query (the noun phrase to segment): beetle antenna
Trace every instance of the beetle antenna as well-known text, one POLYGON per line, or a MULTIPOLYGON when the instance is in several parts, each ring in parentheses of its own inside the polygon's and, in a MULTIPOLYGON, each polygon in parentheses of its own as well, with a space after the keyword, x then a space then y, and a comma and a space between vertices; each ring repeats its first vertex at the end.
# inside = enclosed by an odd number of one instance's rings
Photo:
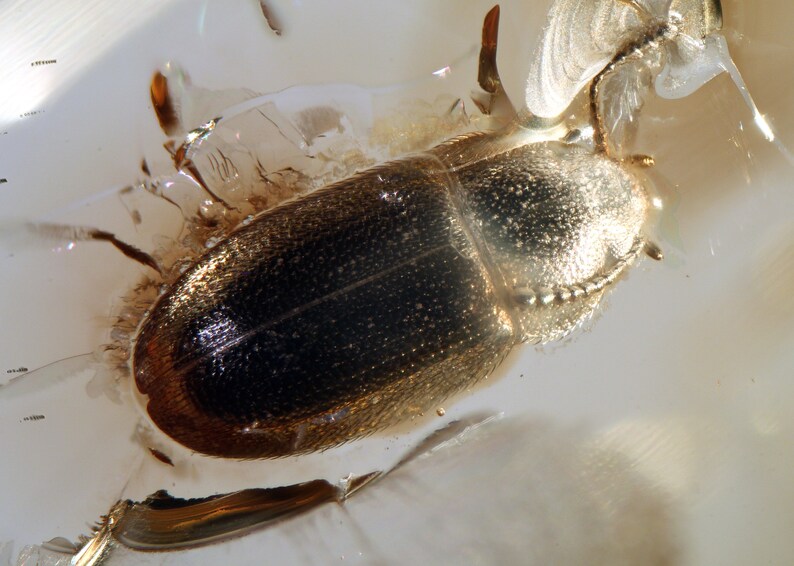
POLYGON ((668 40, 675 31, 668 23, 664 22, 652 26, 638 39, 630 41, 623 46, 612 59, 592 80, 589 91, 589 102, 595 152, 610 155, 610 151, 605 124, 600 109, 600 90, 603 80, 619 69, 627 60, 645 57, 645 49, 658 47, 660 41, 668 40))
POLYGON ((159 275, 163 276, 163 270, 153 256, 136 247, 121 240, 111 233, 106 231, 90 227, 69 226, 43 223, 45 224, 31 224, 27 227, 33 232, 43 237, 76 241, 104 241, 110 243, 126 256, 156 271, 159 275))

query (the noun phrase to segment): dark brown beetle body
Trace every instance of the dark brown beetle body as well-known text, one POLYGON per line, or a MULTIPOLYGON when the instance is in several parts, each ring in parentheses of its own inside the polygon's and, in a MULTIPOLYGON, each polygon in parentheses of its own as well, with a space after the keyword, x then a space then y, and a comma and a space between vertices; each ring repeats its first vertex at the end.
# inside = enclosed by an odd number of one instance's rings
POLYGON ((636 256, 643 244, 641 230, 647 214, 647 197, 639 179, 619 162, 579 147, 555 141, 526 143, 519 132, 497 135, 479 134, 445 143, 427 153, 377 167, 263 213, 219 243, 187 271, 159 301, 144 322, 135 345, 133 364, 137 387, 148 396, 148 413, 164 432, 193 450, 216 456, 240 458, 276 457, 328 448, 435 408, 443 399, 487 376, 517 342, 558 339, 591 313, 603 291, 636 256))

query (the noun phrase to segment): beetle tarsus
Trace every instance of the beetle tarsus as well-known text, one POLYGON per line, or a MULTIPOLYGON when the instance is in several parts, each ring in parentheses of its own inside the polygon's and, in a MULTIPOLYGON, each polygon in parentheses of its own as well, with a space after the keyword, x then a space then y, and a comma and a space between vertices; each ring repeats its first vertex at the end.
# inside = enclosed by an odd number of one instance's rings
POLYGON ((153 256, 119 239, 112 233, 96 229, 92 229, 87 232, 87 237, 90 239, 109 242, 126 256, 138 262, 155 270, 158 274, 163 275, 162 269, 153 256))

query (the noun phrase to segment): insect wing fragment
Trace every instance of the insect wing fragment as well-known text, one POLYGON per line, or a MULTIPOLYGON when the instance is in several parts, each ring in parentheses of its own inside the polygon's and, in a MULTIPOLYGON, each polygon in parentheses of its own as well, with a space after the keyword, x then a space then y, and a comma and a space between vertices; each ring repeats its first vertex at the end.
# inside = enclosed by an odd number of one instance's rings
POLYGON ((653 79, 660 66, 663 54, 657 50, 646 57, 625 62, 613 73, 607 76, 600 89, 599 106, 603 121, 608 131, 608 138, 616 156, 625 156, 629 154, 639 126, 639 115, 646 101, 653 84, 653 79))
POLYGON ((612 132, 617 146, 629 143, 633 137, 634 122, 646 96, 650 79, 658 78, 655 85, 658 93, 665 98, 683 98, 725 70, 719 46, 710 38, 723 26, 719 2, 708 0, 602 0, 593 2, 586 0, 557 0, 550 11, 548 23, 537 49, 527 81, 526 102, 528 110, 539 117, 554 117, 562 113, 582 89, 627 45, 640 39, 655 25, 665 22, 671 25, 670 37, 663 38, 657 45, 647 45, 618 65, 610 78, 611 86, 602 95, 607 101, 602 105, 603 121, 612 132))
POLYGON ((557 0, 550 10, 548 22, 534 55, 527 82, 526 93, 526 104, 529 111, 538 116, 550 118, 560 115, 568 106, 576 95, 612 58, 626 42, 636 37, 648 25, 645 21, 646 13, 653 15, 666 14, 670 0, 653 1, 649 0, 638 4, 641 9, 637 9, 634 3, 615 0, 557 0))
POLYGON ((720 63, 721 56, 718 42, 714 41, 715 38, 706 38, 702 40, 687 37, 682 41, 676 42, 668 47, 668 64, 657 77, 655 84, 656 92, 664 98, 671 99, 683 98, 690 95, 706 83, 724 71, 720 63))

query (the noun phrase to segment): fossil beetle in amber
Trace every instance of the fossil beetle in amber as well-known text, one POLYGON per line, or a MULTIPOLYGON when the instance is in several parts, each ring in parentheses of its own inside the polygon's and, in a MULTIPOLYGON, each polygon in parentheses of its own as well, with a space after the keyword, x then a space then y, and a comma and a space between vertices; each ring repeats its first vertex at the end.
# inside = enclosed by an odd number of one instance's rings
POLYGON ((492 150, 506 139, 477 135, 441 146, 428 153, 378 167, 268 211, 214 247, 161 298, 145 322, 135 345, 133 364, 137 386, 148 398, 148 412, 156 424, 177 441, 201 453, 238 458, 272 457, 326 448, 431 409, 451 394, 486 376, 518 341, 548 341, 566 333, 590 313, 601 292, 629 264, 643 244, 641 231, 646 218, 647 196, 638 178, 611 158, 556 141, 492 150))
MULTIPOLYGON (((497 133, 472 133, 416 155, 370 169, 264 212, 222 240, 195 263, 161 296, 142 324, 134 345, 133 370, 138 390, 148 397, 147 411, 158 427, 181 444, 207 455, 235 458, 277 457, 326 449, 436 408, 447 397, 487 376, 518 342, 545 342, 563 337, 592 313, 601 297, 649 244, 643 233, 651 206, 642 175, 632 166, 610 154, 599 112, 598 89, 603 73, 591 85, 595 147, 529 135, 526 129, 515 124, 497 133)), ((605 72, 611 72, 647 44, 652 46, 663 34, 647 34, 617 52, 605 72)))

